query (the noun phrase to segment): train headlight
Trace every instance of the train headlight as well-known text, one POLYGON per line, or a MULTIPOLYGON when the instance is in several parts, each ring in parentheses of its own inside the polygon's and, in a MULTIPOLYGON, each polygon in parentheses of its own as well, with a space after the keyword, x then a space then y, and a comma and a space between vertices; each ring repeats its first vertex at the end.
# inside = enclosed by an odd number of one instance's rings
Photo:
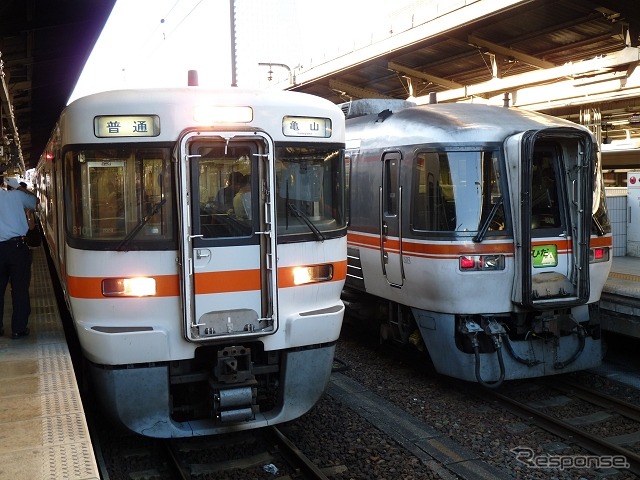
POLYGON ((610 252, 608 247, 596 247, 590 249, 589 254, 589 263, 596 263, 605 262, 609 261, 610 256, 610 252))
POLYGON ((294 267, 293 272, 294 284, 297 285, 320 282, 329 281, 333 278, 333 266, 330 264, 324 264, 322 265, 308 266, 294 267))
POLYGON ((102 292, 104 296, 111 297, 115 296, 122 297, 135 297, 154 296, 156 293, 156 282, 154 278, 144 277, 134 277, 132 278, 116 278, 104 279, 102 282, 102 292))
POLYGON ((459 257, 459 267, 460 271, 485 271, 504 270, 505 266, 504 255, 498 254, 494 255, 470 255, 459 257))
POLYGON ((482 270, 504 270, 504 255, 485 255, 480 257, 482 264, 482 270))

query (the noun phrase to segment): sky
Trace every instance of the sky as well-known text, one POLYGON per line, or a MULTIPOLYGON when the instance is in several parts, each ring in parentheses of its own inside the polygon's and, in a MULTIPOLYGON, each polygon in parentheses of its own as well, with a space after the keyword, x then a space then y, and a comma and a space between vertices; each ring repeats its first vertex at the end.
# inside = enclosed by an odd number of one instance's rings
MULTIPOLYGON (((131 88, 187 86, 188 70, 198 70, 199 85, 218 87, 230 86, 233 80, 231 67, 230 0, 118 0, 83 70, 69 101, 98 91, 131 88)), ((268 80, 268 68, 259 63, 286 64, 290 69, 325 58, 333 58, 341 51, 352 48, 357 37, 366 36, 388 17, 384 12, 392 9, 421 0, 399 0, 392 2, 377 0, 235 0, 236 50, 236 86, 247 88, 267 88, 289 74, 288 68, 275 66, 271 68, 273 81, 268 80)))

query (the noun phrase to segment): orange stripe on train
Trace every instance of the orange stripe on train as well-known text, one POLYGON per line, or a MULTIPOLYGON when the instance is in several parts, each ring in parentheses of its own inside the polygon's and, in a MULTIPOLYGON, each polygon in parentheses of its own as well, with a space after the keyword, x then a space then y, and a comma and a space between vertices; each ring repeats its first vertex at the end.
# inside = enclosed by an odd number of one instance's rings
MULTIPOLYGON (((195 294, 225 293, 260 290, 260 272, 257 268, 250 270, 243 270, 197 273, 195 277, 195 294)), ((102 277, 85 277, 67 276, 67 283, 68 291, 70 296, 76 298, 95 299, 104 298, 102 294, 102 277)), ((156 297, 162 297, 179 296, 180 290, 178 275, 159 275, 153 277, 156 281, 156 297)), ((279 268, 278 288, 286 288, 295 286, 293 273, 295 266, 279 268)), ((346 277, 347 261, 333 263, 334 269, 332 281, 343 281, 346 277)))
MULTIPOLYGON (((402 250, 404 254, 429 255, 449 255, 472 254, 488 254, 495 253, 512 254, 514 250, 512 241, 496 243, 444 243, 440 242, 434 243, 420 243, 404 239, 402 240, 402 250)), ((380 248, 380 237, 363 235, 350 232, 348 234, 348 244, 352 246, 356 246, 364 248, 376 249, 380 248)), ((385 250, 399 252, 400 243, 397 238, 385 238, 385 250)))

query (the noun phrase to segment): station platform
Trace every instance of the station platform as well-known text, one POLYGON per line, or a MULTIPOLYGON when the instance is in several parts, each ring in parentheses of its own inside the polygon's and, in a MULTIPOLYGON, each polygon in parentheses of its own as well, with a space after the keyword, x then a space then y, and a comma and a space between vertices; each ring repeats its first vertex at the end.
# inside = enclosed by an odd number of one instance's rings
POLYGON ((3 321, 5 334, 0 340, 0 480, 7 480, 79 480, 100 479, 98 468, 70 355, 46 260, 44 246, 32 249, 33 258, 32 277, 30 290, 32 311, 29 322, 30 336, 20 339, 11 339, 11 306, 10 285, 6 291, 3 321))
POLYGON ((603 331, 615 333, 634 338, 640 338, 640 257, 628 256, 613 257, 611 270, 602 292, 600 303, 600 323, 603 331))
POLYGON ((613 257, 611 270, 607 281, 605 285, 604 291, 608 293, 623 295, 640 298, 640 257, 626 256, 613 257))

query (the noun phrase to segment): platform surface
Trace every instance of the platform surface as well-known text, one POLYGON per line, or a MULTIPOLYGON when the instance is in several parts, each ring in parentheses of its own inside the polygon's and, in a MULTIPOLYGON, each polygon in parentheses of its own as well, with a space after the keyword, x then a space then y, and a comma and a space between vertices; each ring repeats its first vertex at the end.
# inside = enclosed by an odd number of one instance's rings
POLYGON ((32 277, 30 290, 32 311, 29 322, 30 335, 24 339, 11 340, 11 310, 10 285, 5 293, 5 308, 3 319, 5 334, 0 340, 0 480, 79 480, 100 479, 76 379, 47 265, 43 246, 32 249, 33 258, 32 277))
POLYGON ((626 256, 619 256, 612 259, 612 265, 608 280, 605 285, 604 291, 608 293, 625 294, 635 297, 640 296, 640 257, 626 256))

